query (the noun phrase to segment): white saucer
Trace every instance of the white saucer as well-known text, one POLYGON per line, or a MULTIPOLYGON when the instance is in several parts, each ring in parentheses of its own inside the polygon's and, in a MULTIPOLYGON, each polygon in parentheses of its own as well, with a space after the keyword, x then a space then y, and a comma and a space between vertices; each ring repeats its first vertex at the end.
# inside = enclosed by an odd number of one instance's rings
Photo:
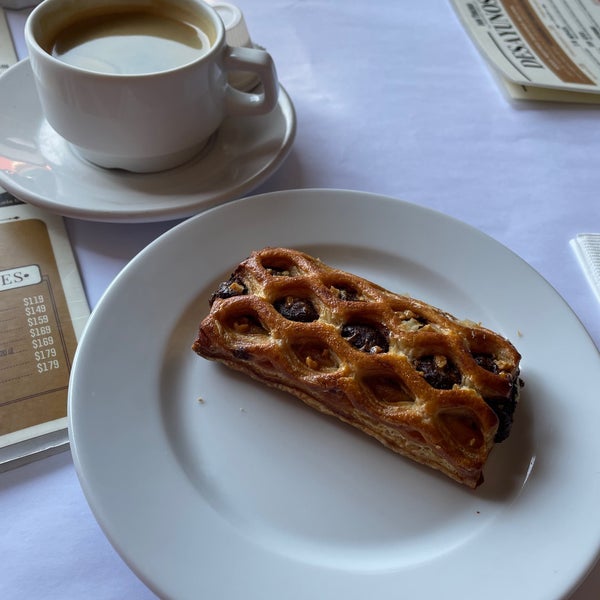
POLYGON ((227 119, 199 156, 182 166, 156 174, 135 174, 123 171, 102 169, 84 161, 75 154, 65 140, 56 133, 44 119, 35 88, 29 60, 25 59, 12 67, 0 77, 0 185, 19 199, 65 216, 89 220, 116 222, 147 222, 183 218, 244 195, 265 181, 281 164, 291 149, 296 130, 295 109, 285 90, 281 89, 278 106, 271 114, 255 117, 232 117, 227 119))

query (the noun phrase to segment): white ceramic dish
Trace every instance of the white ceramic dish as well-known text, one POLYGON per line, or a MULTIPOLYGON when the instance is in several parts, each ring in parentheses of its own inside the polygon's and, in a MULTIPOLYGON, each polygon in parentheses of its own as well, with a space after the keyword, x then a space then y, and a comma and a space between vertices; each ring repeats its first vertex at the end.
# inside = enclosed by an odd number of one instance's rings
POLYGON ((69 418, 72 449, 80 481, 99 523, 122 557, 150 588, 166 598, 314 599, 419 598, 553 599, 570 593, 591 567, 600 548, 600 489, 597 476, 600 356, 576 317, 547 282, 509 250, 474 229, 431 210, 380 196, 346 191, 299 190, 255 196, 218 206, 172 229, 136 257, 114 281, 94 311, 77 352, 69 394, 69 418), (408 292, 463 317, 479 321, 511 338, 523 354, 524 392, 510 439, 494 449, 485 472, 486 482, 474 492, 390 452, 357 431, 309 409, 300 402, 194 355, 190 349, 210 293, 252 249, 270 245, 287 245, 308 251, 333 265, 353 271, 397 292, 408 292))
POLYGON ((159 173, 139 174, 99 168, 81 159, 44 119, 35 88, 29 60, 25 59, 12 67, 0 77, 0 185, 17 197, 29 203, 66 216, 87 220, 117 222, 149 222, 188 217, 210 207, 242 196, 262 183, 279 168, 291 149, 296 133, 295 107, 282 87, 278 105, 274 111, 264 116, 228 118, 198 157, 179 167, 159 173))

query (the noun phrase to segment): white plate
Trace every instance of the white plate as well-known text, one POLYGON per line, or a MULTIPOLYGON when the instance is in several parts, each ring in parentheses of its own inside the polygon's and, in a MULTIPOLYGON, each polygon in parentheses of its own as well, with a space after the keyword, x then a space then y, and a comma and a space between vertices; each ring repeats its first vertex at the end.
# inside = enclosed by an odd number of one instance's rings
POLYGON ((556 599, 574 588, 593 563, 600 547, 600 490, 598 485, 600 356, 578 320, 552 288, 522 260, 480 232, 436 212, 386 197, 348 191, 298 190, 256 196, 222 205, 177 226, 143 251, 119 275, 95 309, 77 353, 70 390, 69 411, 72 448, 81 483, 97 519, 119 553, 148 586, 164 597, 263 600, 398 598, 556 599), (193 354, 190 348, 211 292, 251 250, 271 244, 299 248, 396 291, 415 295, 463 317, 479 321, 511 338, 522 353, 525 386, 511 437, 494 450, 485 472, 486 482, 474 492, 391 452, 355 430, 305 407, 302 403, 193 354))
POLYGON ((282 87, 277 108, 266 116, 228 118, 198 156, 184 165, 161 173, 139 174, 99 168, 79 158, 63 138, 52 129, 44 118, 35 88, 29 60, 25 59, 12 67, 0 77, 0 185, 17 197, 29 203, 66 216, 90 220, 116 222, 148 222, 187 217, 210 207, 240 197, 256 188, 278 169, 291 149, 296 134, 296 117, 292 102, 282 87))

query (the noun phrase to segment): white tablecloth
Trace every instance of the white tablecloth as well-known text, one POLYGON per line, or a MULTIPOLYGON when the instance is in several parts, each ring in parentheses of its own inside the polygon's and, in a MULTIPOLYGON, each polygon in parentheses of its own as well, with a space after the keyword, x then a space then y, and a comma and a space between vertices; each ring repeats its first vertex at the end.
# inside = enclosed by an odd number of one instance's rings
MULTIPOLYGON (((273 53, 281 80, 295 104, 299 124, 293 151, 280 170, 255 192, 314 187, 354 189, 385 194, 436 209, 475 226, 513 250, 536 269, 558 290, 582 321, 599 347, 600 343, 600 308, 576 261, 568 241, 580 232, 600 231, 600 169, 595 165, 600 145, 600 107, 533 103, 520 106, 508 101, 458 21, 448 0, 430 0, 426 2, 310 0, 239 0, 253 39, 273 53)), ((96 524, 80 489, 68 451, 0 475, 0 599, 146 599, 154 597, 120 559, 96 524)), ((175 224, 171 222, 150 224, 101 224, 67 219, 67 224, 92 308, 115 275, 144 246, 175 224)), ((576 600, 591 600, 600 597, 600 570, 598 566, 572 597, 576 600)), ((26 55, 22 39, 23 15, 14 12, 9 15, 21 59, 26 55)), ((507 293, 519 294, 506 281, 507 293)))

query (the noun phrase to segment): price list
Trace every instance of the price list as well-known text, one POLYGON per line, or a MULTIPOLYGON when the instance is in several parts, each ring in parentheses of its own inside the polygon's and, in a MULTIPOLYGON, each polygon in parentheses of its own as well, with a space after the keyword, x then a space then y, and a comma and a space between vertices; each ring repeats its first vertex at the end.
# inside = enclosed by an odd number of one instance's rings
POLYGON ((0 435, 58 419, 66 416, 67 389, 76 340, 45 222, 35 219, 0 222, 0 333, 0 435))

